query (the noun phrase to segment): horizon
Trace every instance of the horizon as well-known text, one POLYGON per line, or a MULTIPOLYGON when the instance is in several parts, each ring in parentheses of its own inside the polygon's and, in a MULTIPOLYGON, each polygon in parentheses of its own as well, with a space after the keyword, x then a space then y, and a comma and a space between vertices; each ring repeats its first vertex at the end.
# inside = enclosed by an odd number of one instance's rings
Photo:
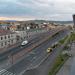
POLYGON ((62 21, 58 20, 49 20, 37 19, 25 20, 21 20, 9 19, 3 19, 5 20, 0 20, 1 21, 54 21, 58 22, 56 21, 63 22, 68 22, 66 21, 70 22, 68 21, 73 22, 72 20, 60 20, 62 21))

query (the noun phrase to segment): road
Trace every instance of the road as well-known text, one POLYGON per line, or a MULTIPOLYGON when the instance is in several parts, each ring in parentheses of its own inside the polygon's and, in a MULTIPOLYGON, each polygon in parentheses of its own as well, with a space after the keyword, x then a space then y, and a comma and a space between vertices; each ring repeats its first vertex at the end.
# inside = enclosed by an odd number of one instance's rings
POLYGON ((72 56, 71 61, 72 59, 70 66, 71 64, 70 72, 69 70, 69 75, 74 75, 75 73, 75 41, 73 41, 71 47, 71 52, 72 56))
POLYGON ((20 51, 26 48, 31 46, 31 45, 36 43, 50 34, 51 34, 51 33, 53 30, 51 32, 49 31, 35 35, 35 36, 32 37, 34 38, 29 39, 29 43, 23 47, 18 46, 18 47, 13 48, 3 53, 0 53, 0 59, 6 58, 11 54, 15 54, 20 51), (40 37, 40 35, 41 35, 41 36, 40 37))
POLYGON ((49 72, 52 67, 52 66, 54 63, 52 62, 56 62, 53 60, 55 60, 60 50, 60 47, 59 47, 54 50, 56 51, 53 51, 50 55, 46 60, 47 61, 44 61, 41 65, 36 68, 28 70, 26 72, 25 71, 23 75, 48 75, 49 72))
MULTIPOLYGON (((34 50, 32 50, 32 52, 29 53, 27 56, 26 55, 25 58, 11 67, 7 69, 8 72, 15 73, 16 75, 19 75, 21 73, 21 75, 22 75, 22 74, 24 70, 27 70, 27 69, 32 69, 32 68, 35 68, 38 67, 39 64, 48 54, 46 51, 47 48, 50 47, 54 43, 56 42, 65 36, 66 36, 67 33, 67 31, 66 32, 60 32, 61 33, 52 38, 45 42, 46 42, 39 46, 40 46, 34 49, 34 50), (35 67, 35 66, 37 66, 35 67)), ((52 56, 50 57, 50 60, 52 61, 51 59, 54 58, 54 56, 57 56, 54 53, 59 53, 55 51, 58 51, 58 48, 54 50, 52 53, 52 56)), ((27 74, 24 74, 27 75, 27 74)), ((32 75, 30 74, 30 75, 32 75)), ((60 50, 59 50, 60 51, 60 50)), ((41 67, 41 66, 40 66, 41 67)), ((30 73, 30 72, 29 72, 30 73)), ((34 73, 34 72, 33 72, 34 73)), ((37 72, 36 72, 37 73, 37 72)), ((34 74, 33 75, 34 75, 34 74)))
POLYGON ((51 35, 57 31, 59 29, 53 29, 47 32, 43 33, 33 36, 33 39, 30 39, 28 44, 23 47, 18 46, 18 47, 13 48, 3 53, 0 53, 0 60, 5 59, 7 59, 9 55, 10 57, 10 54, 13 55, 19 52, 28 48, 29 49, 33 46, 31 45, 35 45, 35 44, 43 39, 49 35, 51 35))
MULTIPOLYGON (((39 64, 41 65, 36 68, 25 71, 23 75, 48 75, 50 70, 52 67, 54 63, 52 62, 55 62, 56 57, 58 56, 60 52, 64 47, 64 45, 60 46, 59 48, 59 46, 56 48, 55 49, 49 56, 42 64, 39 64)), ((66 43, 66 42, 65 41, 65 43, 66 43)))

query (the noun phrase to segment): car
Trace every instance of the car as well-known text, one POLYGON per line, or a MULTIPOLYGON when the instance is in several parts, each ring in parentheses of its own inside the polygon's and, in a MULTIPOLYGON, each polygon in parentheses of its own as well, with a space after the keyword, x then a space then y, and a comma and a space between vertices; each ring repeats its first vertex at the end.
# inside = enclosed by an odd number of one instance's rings
POLYGON ((27 43, 28 45, 28 40, 26 40, 22 42, 21 45, 22 46, 26 45, 27 43))
POLYGON ((52 52, 52 48, 48 48, 47 50, 47 54, 48 53, 52 52))
POLYGON ((52 48, 55 48, 60 44, 56 43, 52 45, 52 48))

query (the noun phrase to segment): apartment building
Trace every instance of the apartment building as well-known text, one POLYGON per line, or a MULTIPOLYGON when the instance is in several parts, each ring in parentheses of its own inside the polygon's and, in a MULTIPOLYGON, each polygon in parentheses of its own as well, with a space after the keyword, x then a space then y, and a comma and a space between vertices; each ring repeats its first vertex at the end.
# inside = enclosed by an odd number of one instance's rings
POLYGON ((16 33, 14 32, 12 32, 8 30, 0 29, 0 48, 2 48, 7 47, 16 43, 16 33))
POLYGON ((22 30, 20 31, 15 31, 17 37, 17 41, 20 42, 26 39, 27 39, 27 32, 22 30))

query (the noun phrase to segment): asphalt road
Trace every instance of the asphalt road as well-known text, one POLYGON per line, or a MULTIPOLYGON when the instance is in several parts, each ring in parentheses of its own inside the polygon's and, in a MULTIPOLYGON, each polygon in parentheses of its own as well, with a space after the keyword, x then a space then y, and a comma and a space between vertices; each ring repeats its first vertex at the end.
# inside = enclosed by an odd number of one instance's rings
MULTIPOLYGON (((60 32, 60 34, 56 35, 56 36, 48 40, 46 42, 39 46, 39 47, 36 48, 34 50, 32 50, 32 52, 29 53, 27 56, 25 56, 25 58, 8 69, 7 69, 7 71, 11 72, 11 73, 15 73, 16 75, 19 75, 21 73, 21 75, 22 75, 23 72, 24 71, 28 70, 29 69, 35 68, 39 66, 39 64, 41 61, 44 60, 45 57, 49 54, 46 51, 48 47, 50 47, 53 43, 57 42, 59 40, 65 36, 66 36, 67 33, 68 33, 67 31, 60 32)), ((52 52, 52 56, 50 57, 50 61, 53 61, 51 59, 53 59, 57 55, 55 53, 59 53, 55 51, 58 51, 58 48, 57 49, 54 49, 54 51, 52 52)), ((27 74, 24 75, 34 75, 34 72, 36 73, 38 73, 34 71, 33 74, 28 74, 28 72, 24 72, 27 73, 27 74)), ((33 71, 29 72, 30 73, 33 71)), ((37 75, 39 75, 39 74, 37 74, 37 75)), ((40 66, 41 67, 41 66, 40 66)), ((42 68, 43 69, 43 68, 42 68)), ((42 72, 41 72, 42 73, 42 72)), ((36 75, 36 74, 35 74, 36 75)), ((42 75, 42 74, 41 74, 42 75)), ((45 75, 45 74, 44 75, 45 75)))
POLYGON ((47 32, 41 33, 37 35, 33 36, 33 38, 29 40, 29 43, 23 47, 21 47, 19 46, 6 51, 7 52, 1 53, 0 54, 0 60, 3 60, 9 58, 7 57, 11 55, 9 54, 13 55, 16 54, 16 53, 21 51, 24 50, 26 49, 24 48, 29 48, 33 45, 35 45, 35 43, 36 43, 43 39, 49 35, 51 35, 59 29, 53 29, 47 32))
MULTIPOLYGON (((58 45, 57 49, 56 47, 54 51, 53 49, 53 51, 49 56, 44 62, 40 64, 41 65, 36 68, 25 71, 25 73, 21 75, 48 75, 50 70, 54 64, 56 58, 59 54, 60 52, 64 47, 64 45, 60 46, 60 48, 58 45)), ((66 43, 66 42, 65 41, 65 43, 66 43)))
POLYGON ((20 46, 13 48, 3 53, 0 53, 0 58, 1 60, 5 58, 9 58, 7 57, 11 54, 15 54, 20 51, 26 48, 31 46, 31 45, 36 43, 50 34, 51 34, 51 33, 53 30, 51 32, 49 31, 42 33, 38 34, 32 37, 34 38, 30 39, 29 38, 29 43, 26 45, 22 47, 20 46))

